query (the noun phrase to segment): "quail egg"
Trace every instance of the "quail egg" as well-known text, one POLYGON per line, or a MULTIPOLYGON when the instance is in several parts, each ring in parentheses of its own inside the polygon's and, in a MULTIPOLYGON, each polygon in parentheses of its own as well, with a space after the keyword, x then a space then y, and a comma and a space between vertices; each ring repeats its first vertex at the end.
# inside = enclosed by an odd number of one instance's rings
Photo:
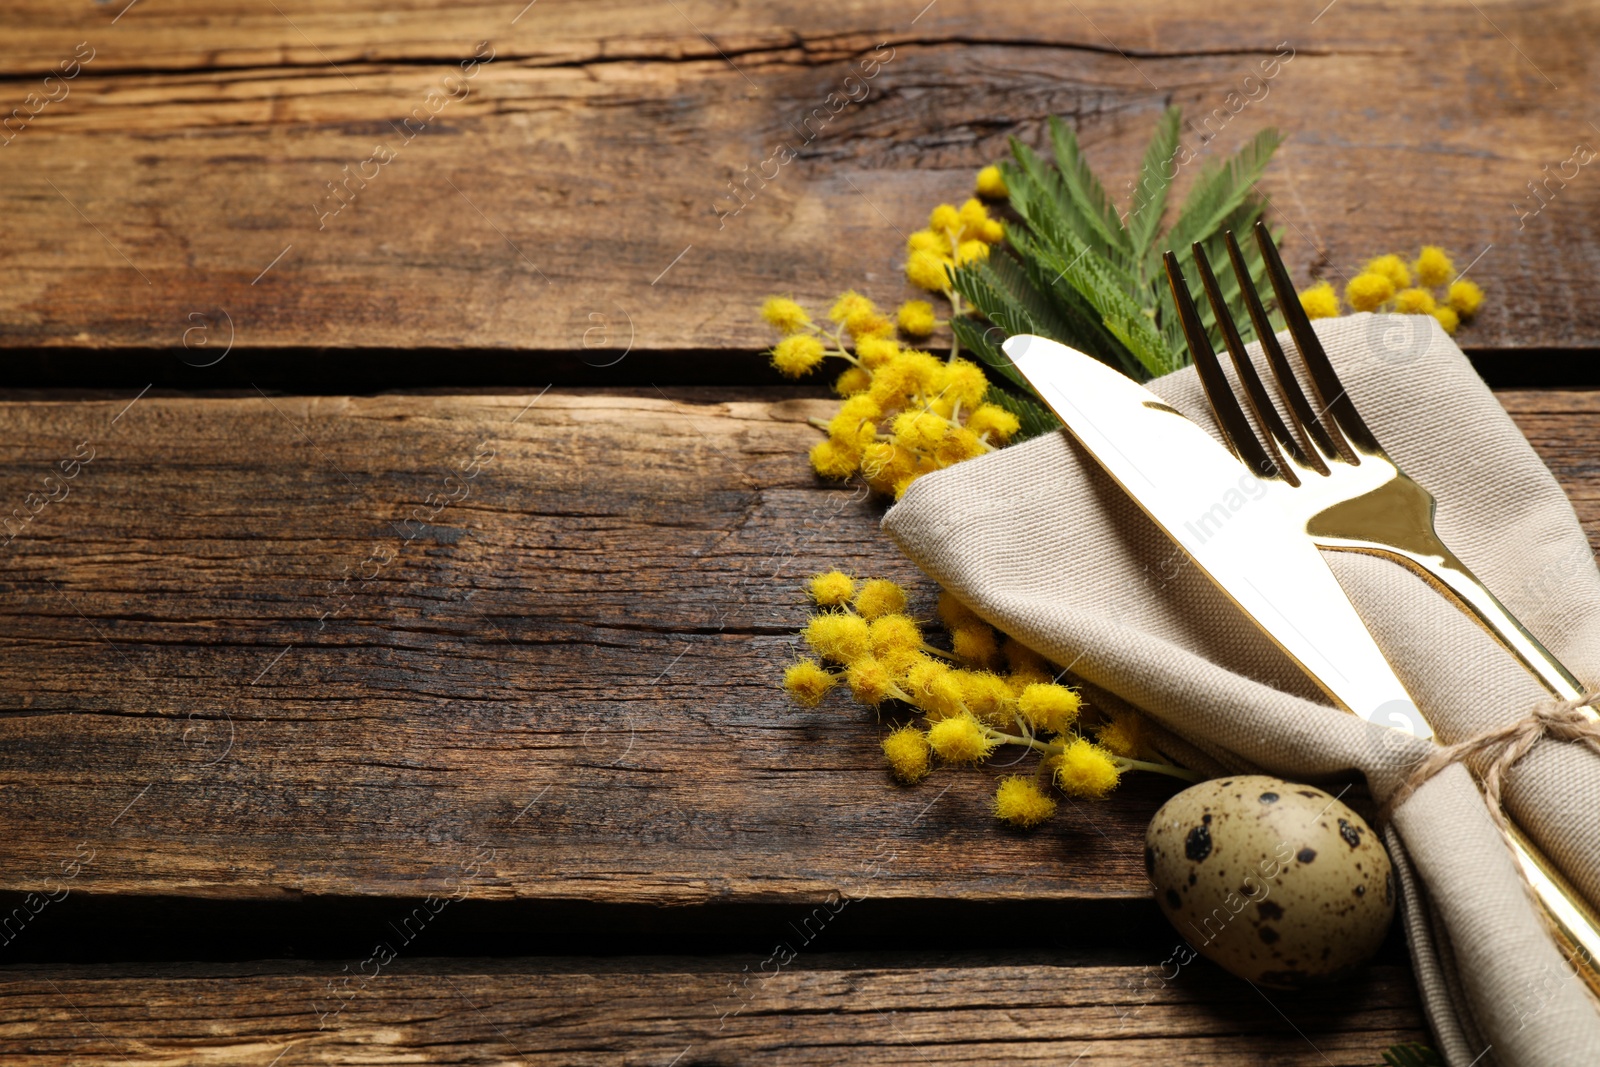
POLYGON ((1160 808, 1147 829, 1145 863, 1160 908, 1191 946, 1235 975, 1271 988, 1291 989, 1335 980, 1354 971, 1377 951, 1392 921, 1397 889, 1392 865, 1381 839, 1357 813, 1323 790, 1266 776, 1231 776, 1204 782, 1175 795, 1160 808))

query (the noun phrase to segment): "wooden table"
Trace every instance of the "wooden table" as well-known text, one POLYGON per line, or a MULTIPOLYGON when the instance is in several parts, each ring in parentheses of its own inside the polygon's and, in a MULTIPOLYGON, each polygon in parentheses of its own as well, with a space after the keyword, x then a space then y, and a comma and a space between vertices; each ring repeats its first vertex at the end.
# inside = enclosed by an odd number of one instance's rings
POLYGON ((804 615, 797 582, 832 565, 929 587, 877 531, 882 504, 813 479, 803 456, 826 394, 779 383, 757 353, 769 340, 753 309, 771 291, 818 303, 848 285, 897 301, 903 240, 935 202, 965 197, 975 169, 1065 114, 1105 175, 1130 176, 1159 110, 1182 104, 1194 145, 1216 155, 1272 123, 1289 136, 1264 182, 1295 273, 1340 281, 1369 254, 1443 243, 1491 294, 1462 341, 1599 535, 1600 470, 1593 460, 1600 206, 1590 169, 1552 180, 1594 128, 1596 14, 1585 4, 1244 3, 1222 12, 1144 2, 725 3, 136 0, 87 5, 12 0, 0 40, 13 119, 5 128, 0 511, 13 516, 0 566, 5 657, 0 722, 0 1051, 6 1063, 850 1063, 1371 1064, 1389 1044, 1425 1036, 1402 946, 1393 943, 1361 979, 1318 996, 1263 995, 1201 962, 1172 972, 1173 936, 1147 898, 1136 841, 1169 787, 1139 780, 1031 835, 1003 831, 984 814, 991 775, 947 773, 911 792, 885 780, 870 714, 792 708, 773 685, 804 615), (820 107, 797 158, 731 196, 820 107), (824 101, 887 48, 864 97, 830 115, 824 101), (1288 55, 1275 79, 1245 83, 1264 57, 1288 55))

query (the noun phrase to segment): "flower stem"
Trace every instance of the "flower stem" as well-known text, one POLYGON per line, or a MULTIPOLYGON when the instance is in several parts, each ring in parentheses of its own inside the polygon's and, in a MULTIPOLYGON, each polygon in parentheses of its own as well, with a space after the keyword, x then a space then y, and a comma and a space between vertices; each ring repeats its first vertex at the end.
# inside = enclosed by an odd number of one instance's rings
MULTIPOLYGON (((948 289, 945 294, 950 300, 952 308, 950 317, 952 321, 963 313, 962 302, 960 294, 948 289)), ((960 353, 960 346, 952 327, 951 347, 948 359, 953 361, 960 353)))
MULTIPOLYGON (((1140 760, 1127 757, 1113 756, 1113 760, 1120 771, 1138 770, 1165 775, 1189 782, 1200 782, 1204 777, 1198 772, 1167 763, 1140 760)), ((1065 749, 1065 744, 1042 742, 1030 736, 1022 736, 1006 733, 984 724, 979 724, 988 739, 1002 743, 1023 745, 1049 755, 1060 755, 1065 749)))
POLYGON ((981 728, 988 739, 1003 743, 1024 745, 1038 751, 1053 755, 1060 754, 1064 749, 1064 745, 1042 742, 1030 737, 1009 734, 980 723, 981 728))
POLYGON ((1203 774, 1171 764, 1139 760, 1126 757, 1113 757, 1120 770, 1139 770, 1166 775, 1189 782, 1198 782, 1203 780, 1203 774))

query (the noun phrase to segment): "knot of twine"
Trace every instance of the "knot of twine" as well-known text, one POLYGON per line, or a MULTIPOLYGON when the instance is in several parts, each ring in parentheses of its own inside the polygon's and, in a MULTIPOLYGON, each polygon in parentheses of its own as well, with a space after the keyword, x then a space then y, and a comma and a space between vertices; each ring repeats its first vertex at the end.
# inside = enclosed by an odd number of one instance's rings
POLYGON ((1580 743, 1600 756, 1600 723, 1580 711, 1600 698, 1600 690, 1589 690, 1577 698, 1550 702, 1536 707, 1523 718, 1484 731, 1454 744, 1437 748, 1415 766, 1407 779, 1381 807, 1380 822, 1387 825, 1391 816, 1415 791, 1448 766, 1481 756, 1489 757, 1480 778, 1490 816, 1502 832, 1509 831, 1509 822, 1503 809, 1502 792, 1506 773, 1543 738, 1580 743))

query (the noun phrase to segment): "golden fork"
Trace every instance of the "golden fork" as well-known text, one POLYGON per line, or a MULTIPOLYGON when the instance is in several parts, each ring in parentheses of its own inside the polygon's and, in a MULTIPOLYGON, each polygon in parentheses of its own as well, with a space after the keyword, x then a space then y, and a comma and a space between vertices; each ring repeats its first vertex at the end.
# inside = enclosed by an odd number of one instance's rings
MULTIPOLYGON (((1258 221, 1254 230, 1275 296, 1305 366, 1315 396, 1328 417, 1326 424, 1312 409, 1276 337, 1232 232, 1225 242, 1254 329, 1295 431, 1286 426, 1248 355, 1202 246, 1192 248, 1203 286, 1260 435, 1252 428, 1210 345, 1175 257, 1166 252, 1166 269, 1188 345, 1213 412, 1236 456, 1265 480, 1288 488, 1277 494, 1319 547, 1384 556, 1410 567, 1476 621, 1557 696, 1573 701, 1585 692, 1579 682, 1440 539, 1434 526, 1435 497, 1399 469, 1361 418, 1303 310, 1268 230, 1258 221)), ((1510 841, 1522 870, 1591 989, 1600 995, 1600 917, 1515 827, 1510 841)), ((1592 707, 1580 709, 1592 721, 1600 718, 1592 707)))

